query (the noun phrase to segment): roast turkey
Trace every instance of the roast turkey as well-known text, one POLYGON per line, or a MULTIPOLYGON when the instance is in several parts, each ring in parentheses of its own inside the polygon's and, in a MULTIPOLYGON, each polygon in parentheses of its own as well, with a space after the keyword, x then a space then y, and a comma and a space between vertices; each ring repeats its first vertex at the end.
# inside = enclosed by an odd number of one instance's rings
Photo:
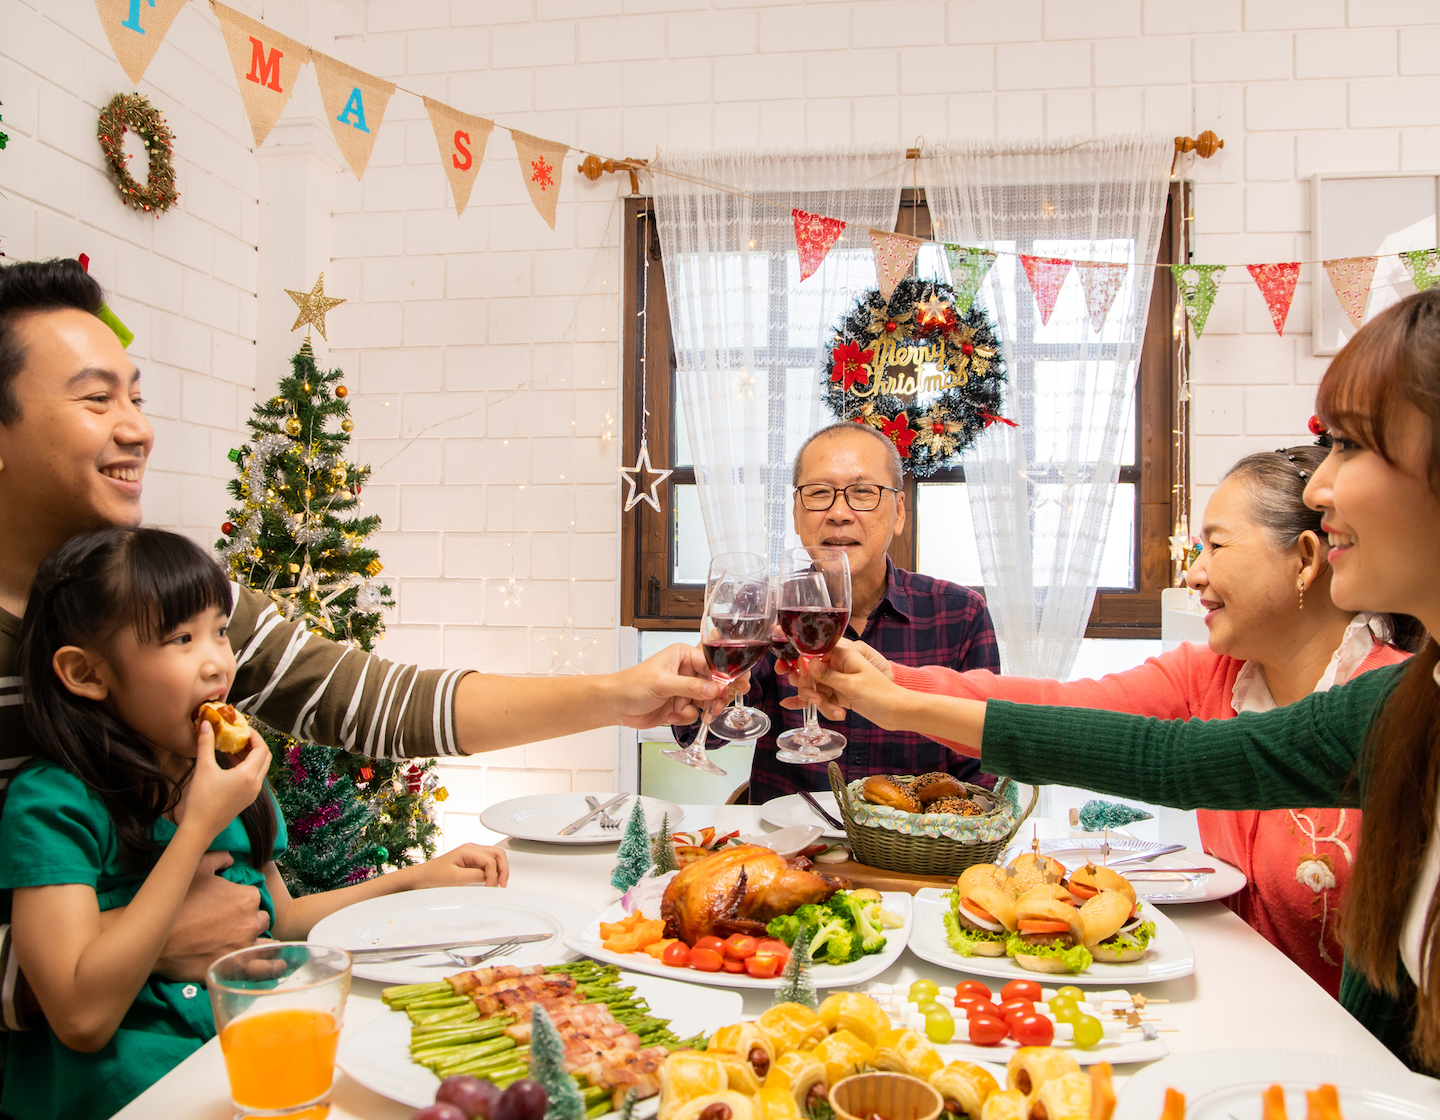
POLYGON ((822 902, 847 883, 843 880, 826 877, 795 867, 771 850, 750 844, 719 850, 680 870, 665 890, 660 913, 666 924, 665 934, 692 945, 700 938, 712 934, 724 937, 734 933, 762 936, 769 919, 794 912, 801 904, 822 902))

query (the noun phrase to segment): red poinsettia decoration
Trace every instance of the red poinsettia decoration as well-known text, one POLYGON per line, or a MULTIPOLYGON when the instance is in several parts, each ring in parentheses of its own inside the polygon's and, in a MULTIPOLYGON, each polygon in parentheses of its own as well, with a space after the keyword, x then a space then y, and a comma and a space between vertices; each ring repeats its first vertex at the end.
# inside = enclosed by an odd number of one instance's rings
POLYGON ((910 454, 910 446, 918 433, 909 427, 907 412, 902 411, 891 420, 882 421, 881 428, 882 433, 890 438, 895 444, 899 455, 903 458, 908 458, 910 454))
POLYGON ((844 391, 849 392, 854 384, 868 385, 869 371, 865 367, 874 357, 874 349, 861 351, 860 342, 850 342, 835 347, 832 352, 833 366, 831 382, 840 382, 844 391))

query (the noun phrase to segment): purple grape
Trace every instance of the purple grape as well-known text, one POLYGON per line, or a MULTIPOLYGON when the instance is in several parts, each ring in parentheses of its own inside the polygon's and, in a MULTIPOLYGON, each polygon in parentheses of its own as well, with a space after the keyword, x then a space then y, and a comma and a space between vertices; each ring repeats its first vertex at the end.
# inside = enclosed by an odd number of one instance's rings
POLYGON ((501 1093, 492 1110, 489 1120, 543 1120, 549 1102, 547 1092, 538 1082, 527 1078, 514 1082, 501 1093))
POLYGON ((411 1120, 469 1120, 465 1112, 451 1103, 440 1102, 420 1110, 413 1114, 411 1120))
POLYGON ((465 1113, 469 1120, 490 1120, 493 1106, 501 1094, 493 1083, 467 1075, 456 1075, 445 1079, 436 1093, 436 1103, 450 1103, 465 1113))

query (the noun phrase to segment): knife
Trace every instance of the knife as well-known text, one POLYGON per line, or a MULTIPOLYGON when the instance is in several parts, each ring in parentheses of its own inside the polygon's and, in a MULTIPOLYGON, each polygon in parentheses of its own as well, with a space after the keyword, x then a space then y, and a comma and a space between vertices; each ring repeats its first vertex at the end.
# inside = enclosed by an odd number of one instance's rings
POLYGON ((830 815, 820 804, 810 791, 800 791, 799 796, 828 824, 835 830, 844 831, 844 823, 830 815))
POLYGON ((1162 855, 1170 854, 1185 850, 1185 844, 1171 844, 1162 846, 1146 852, 1107 862, 1105 866, 1113 868, 1133 863, 1148 862, 1162 855))
POLYGON ((614 807, 632 795, 628 793, 621 793, 610 800, 599 805, 559 831, 558 836, 568 836, 578 831, 581 827, 600 814, 614 807))
POLYGON ((526 944, 549 939, 553 934, 543 933, 508 935, 486 938, 474 938, 444 943, 389 946, 348 951, 354 960, 360 962, 371 962, 386 961, 405 957, 426 955, 464 947, 496 945, 507 942, 526 944))
POLYGON ((1180 867, 1178 868, 1147 868, 1130 872, 1125 877, 1129 879, 1146 879, 1159 876, 1170 875, 1201 874, 1217 874, 1217 869, 1213 867, 1180 867))

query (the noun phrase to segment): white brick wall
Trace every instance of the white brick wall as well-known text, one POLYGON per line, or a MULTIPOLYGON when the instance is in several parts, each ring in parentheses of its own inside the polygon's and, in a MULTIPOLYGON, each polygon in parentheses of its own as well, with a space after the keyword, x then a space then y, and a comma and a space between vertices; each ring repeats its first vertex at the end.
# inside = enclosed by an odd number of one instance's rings
MULTIPOLYGON (((1227 142, 1217 159, 1195 163, 1197 260, 1239 262, 1308 258, 1312 172, 1440 168, 1440 12, 1432 0, 828 0, 413 0, 405 5, 308 0, 312 26, 334 28, 333 54, 458 107, 605 154, 643 156, 674 147, 803 147, 966 137, 1052 137, 1147 129, 1189 135, 1213 127, 1227 142)), ((387 519, 379 545, 398 599, 385 654, 508 673, 545 672, 551 656, 538 642, 573 614, 593 672, 627 661, 630 644, 616 635, 617 445, 598 438, 603 414, 617 415, 618 176, 589 184, 567 163, 555 232, 545 227, 525 198, 508 136, 493 134, 468 212, 457 220, 420 103, 402 91, 393 99, 364 184, 342 169, 334 181, 327 290, 350 301, 331 315, 332 361, 348 371, 360 455, 376 467, 365 507, 387 519), (500 588, 513 572, 523 589, 519 605, 502 606, 500 588)), ((121 209, 103 174, 92 127, 100 104, 124 84, 88 0, 6 0, 0 91, 12 144, 0 157, 0 232, 11 257, 87 251, 133 330, 161 440, 146 498, 150 518, 212 539, 230 466, 223 456, 253 402, 258 170, 217 27, 202 5, 183 11, 143 86, 176 126, 182 209, 156 222, 121 209)), ((1194 458, 1197 506, 1238 455, 1301 437, 1324 361, 1310 355, 1308 266, 1281 339, 1245 270, 1232 267, 1195 356, 1194 458)), ((452 841, 479 835, 478 810, 501 797, 542 789, 609 788, 619 735, 609 731, 472 760, 453 771, 446 811, 452 841)))

